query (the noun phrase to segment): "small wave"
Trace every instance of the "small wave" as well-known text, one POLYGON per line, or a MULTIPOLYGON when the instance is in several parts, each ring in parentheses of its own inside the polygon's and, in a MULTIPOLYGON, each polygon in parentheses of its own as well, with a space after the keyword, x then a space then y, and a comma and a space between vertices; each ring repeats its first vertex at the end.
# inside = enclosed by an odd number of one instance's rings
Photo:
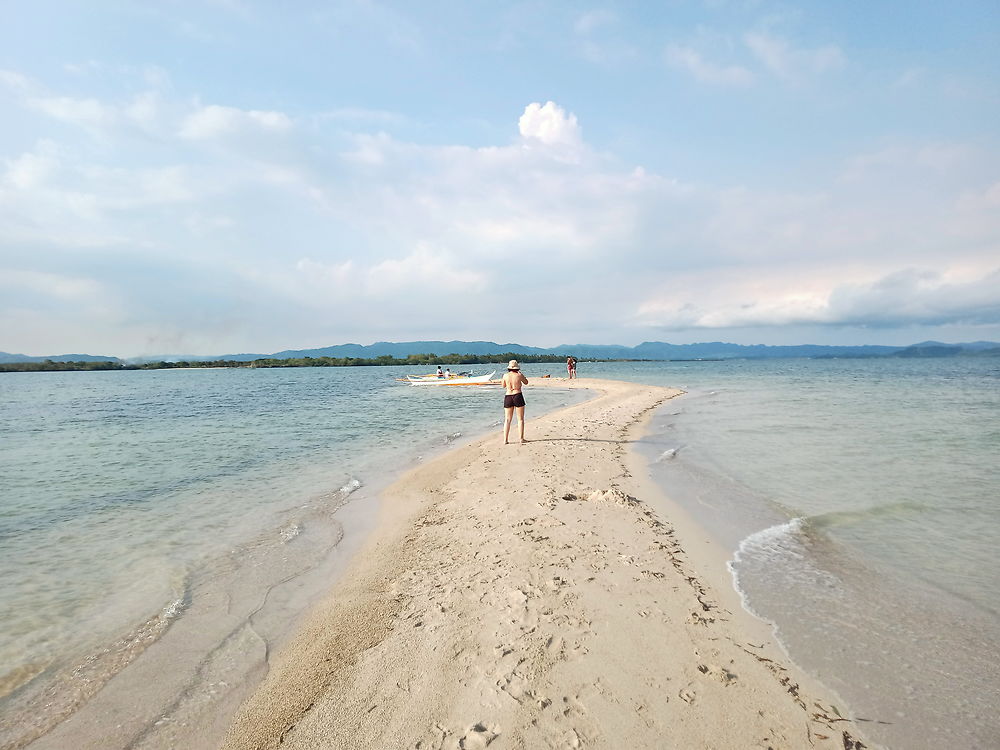
POLYGON ((762 619, 766 619, 753 609, 746 597, 746 582, 743 578, 745 573, 757 574, 772 581, 779 571, 789 572, 793 570, 796 579, 829 589, 836 589, 841 583, 835 575, 817 567, 813 562, 805 543, 809 525, 809 518, 797 517, 787 522, 771 526, 751 534, 742 540, 727 567, 732 575, 734 586, 741 599, 744 609, 762 619))
POLYGON ((770 621, 752 608, 748 600, 745 588, 741 579, 741 570, 751 558, 766 558, 789 551, 796 557, 802 556, 799 552, 788 550, 790 540, 801 531, 805 518, 797 517, 787 522, 762 529, 749 535, 741 541, 731 561, 726 564, 732 577, 734 587, 740 597, 742 606, 746 611, 763 620, 770 621))
POLYGON ((806 521, 805 517, 796 517, 784 523, 771 526, 753 533, 742 540, 734 555, 733 565, 738 565, 747 555, 757 553, 775 553, 784 554, 789 552, 797 556, 801 556, 800 545, 794 541, 794 536, 801 532, 806 521))
POLYGON ((186 606, 187 602, 186 597, 180 597, 165 606, 161 613, 161 617, 168 622, 176 618, 181 615, 186 606))
POLYGON ((679 451, 682 450, 680 446, 663 451, 655 461, 657 463, 674 459, 679 451))
POLYGON ((362 482, 356 478, 352 478, 337 491, 341 499, 345 499, 362 487, 362 482))
POLYGON ((351 495, 360 489, 364 485, 359 479, 352 477, 339 488, 335 490, 324 493, 316 497, 318 501, 324 509, 328 512, 331 508, 335 510, 347 502, 351 495))
POLYGON ((456 432, 445 436, 445 443, 449 443, 453 442, 462 436, 462 432, 456 432))
POLYGON ((290 523, 279 529, 279 536, 284 544, 297 537, 301 533, 302 529, 300 525, 296 523, 290 523))

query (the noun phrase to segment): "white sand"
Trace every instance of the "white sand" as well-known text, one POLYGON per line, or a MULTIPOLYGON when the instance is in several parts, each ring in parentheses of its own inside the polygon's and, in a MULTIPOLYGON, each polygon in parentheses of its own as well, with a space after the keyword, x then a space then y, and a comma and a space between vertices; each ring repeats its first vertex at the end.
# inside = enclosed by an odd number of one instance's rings
POLYGON ((670 518, 660 518, 643 499, 656 492, 626 447, 638 435, 649 412, 678 391, 611 381, 533 380, 528 389, 528 444, 503 446, 499 434, 454 451, 406 475, 388 491, 380 530, 274 663, 264 682, 238 713, 226 739, 226 748, 577 748, 862 748, 856 726, 838 715, 831 698, 790 666, 763 627, 732 606, 732 591, 722 594, 694 569, 670 518), (531 420, 531 387, 595 388, 599 398, 531 420))

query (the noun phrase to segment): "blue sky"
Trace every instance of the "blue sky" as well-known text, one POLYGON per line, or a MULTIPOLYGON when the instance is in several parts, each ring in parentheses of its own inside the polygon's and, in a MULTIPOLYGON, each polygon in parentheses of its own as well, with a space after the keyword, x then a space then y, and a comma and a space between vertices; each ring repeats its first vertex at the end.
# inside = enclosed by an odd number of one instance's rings
POLYGON ((0 350, 28 353, 203 354, 422 339, 487 339, 528 344, 729 341, 740 343, 907 343, 1000 338, 1000 4, 987 2, 792 3, 715 0, 649 3, 323 2, 41 2, 5 4, 0 36, 0 350))

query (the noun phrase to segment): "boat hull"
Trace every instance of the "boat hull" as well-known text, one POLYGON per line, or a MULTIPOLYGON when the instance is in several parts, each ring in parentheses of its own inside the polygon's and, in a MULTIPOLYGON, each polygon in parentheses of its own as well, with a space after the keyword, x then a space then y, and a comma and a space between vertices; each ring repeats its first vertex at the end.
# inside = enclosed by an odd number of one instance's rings
POLYGON ((447 386, 470 385, 490 385, 492 377, 496 374, 495 370, 486 375, 471 377, 433 378, 421 377, 408 377, 407 380, 411 385, 430 386, 447 386))

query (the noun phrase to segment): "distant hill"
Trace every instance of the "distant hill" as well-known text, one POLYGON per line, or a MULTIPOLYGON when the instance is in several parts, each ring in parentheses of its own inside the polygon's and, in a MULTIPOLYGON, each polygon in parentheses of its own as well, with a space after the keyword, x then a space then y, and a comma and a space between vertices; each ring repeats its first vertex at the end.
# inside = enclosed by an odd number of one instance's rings
POLYGON ((960 356, 1000 356, 1000 346, 992 342, 975 342, 955 345, 932 341, 928 341, 912 345, 895 352, 891 356, 903 358, 936 358, 960 356))
MULTIPOLYGON (((662 342, 645 342, 634 347, 616 345, 566 344, 545 348, 487 341, 430 341, 378 342, 368 345, 350 343, 312 349, 286 350, 267 355, 255 354, 239 354, 204 357, 159 357, 155 359, 199 361, 216 360, 250 361, 266 357, 277 359, 312 357, 334 357, 375 358, 381 356, 403 358, 417 354, 441 356, 452 354, 489 355, 505 353, 571 355, 579 358, 647 360, 823 357, 827 358, 840 357, 849 358, 894 356, 910 347, 869 345, 854 346, 797 345, 793 346, 743 345, 721 342, 711 342, 679 345, 662 342)), ((989 342, 948 345, 937 342, 923 342, 913 347, 956 347, 960 353, 984 352, 1000 345, 989 342)))
POLYGON ((550 350, 510 343, 505 344, 483 341, 454 341, 379 342, 369 345, 345 344, 307 350, 288 350, 276 353, 270 356, 279 359, 283 358, 314 357, 320 356, 369 358, 387 355, 399 358, 404 358, 412 354, 432 354, 436 355, 459 354, 485 355, 516 351, 517 352, 543 354, 550 353, 550 350))
MULTIPOLYGON (((347 344, 304 350, 285 350, 269 356, 277 359, 321 356, 370 358, 387 355, 402 359, 413 354, 431 354, 441 356, 451 354, 466 354, 485 355, 506 353, 570 355, 580 358, 649 360, 724 358, 803 357, 828 356, 854 357, 861 356, 887 356, 900 350, 904 347, 878 346, 826 346, 816 345, 784 346, 742 345, 718 342, 676 345, 662 342, 646 342, 634 347, 616 345, 566 344, 548 348, 484 341, 416 341, 412 342, 379 342, 369 345, 347 344)), ((258 355, 228 355, 219 358, 249 361, 258 355)))
POLYGON ((936 347, 956 347, 963 350, 979 351, 998 348, 1000 344, 995 342, 981 341, 971 342, 956 344, 948 344, 936 341, 926 341, 910 345, 907 349, 929 348, 936 347))
POLYGON ((927 341, 907 347, 893 353, 892 356, 902 358, 937 358, 958 356, 968 351, 959 345, 950 345, 939 342, 927 341))
POLYGON ((121 361, 116 357, 82 354, 70 354, 43 356, 31 356, 4 352, 0 352, 0 363, 31 362, 43 362, 47 360, 55 362, 77 362, 81 361, 94 362, 116 362, 121 361))
MULTIPOLYGON (((487 341, 433 341, 379 342, 369 345, 349 343, 311 349, 285 350, 270 354, 246 353, 203 356, 179 355, 158 355, 128 359, 130 363, 165 361, 185 361, 200 362, 216 360, 247 362, 263 358, 286 359, 318 357, 373 359, 382 356, 404 359, 410 355, 425 354, 443 356, 452 354, 484 356, 507 353, 571 356, 588 359, 658 360, 796 358, 942 357, 964 355, 995 356, 1000 349, 1000 343, 983 341, 956 344, 928 341, 906 347, 869 345, 857 346, 795 345, 789 346, 743 345, 721 342, 709 342, 679 345, 662 342, 644 342, 634 347, 616 345, 568 344, 545 348, 487 341)), ((37 357, 0 352, 0 363, 56 361, 120 361, 113 357, 78 354, 37 357)))

